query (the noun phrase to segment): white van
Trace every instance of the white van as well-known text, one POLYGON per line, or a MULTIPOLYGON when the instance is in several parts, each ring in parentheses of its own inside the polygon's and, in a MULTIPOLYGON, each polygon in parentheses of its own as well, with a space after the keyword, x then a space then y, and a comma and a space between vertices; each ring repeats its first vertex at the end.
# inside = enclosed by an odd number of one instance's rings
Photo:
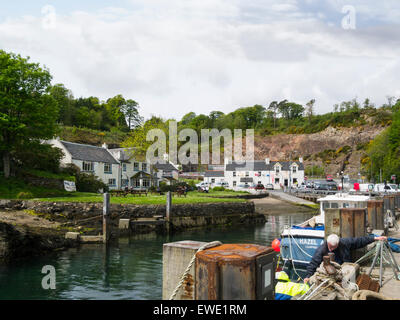
POLYGON ((200 188, 204 187, 209 186, 209 183, 207 182, 201 182, 197 184, 196 183, 196 187, 199 187, 197 188, 202 187, 200 188))
POLYGON ((393 193, 397 192, 397 189, 396 189, 389 184, 386 185, 386 186, 383 184, 376 184, 374 187, 374 191, 377 192, 382 192, 393 193))
POLYGON ((223 182, 219 182, 214 185, 216 187, 222 187, 227 188, 229 187, 229 183, 227 182, 221 181, 223 182))

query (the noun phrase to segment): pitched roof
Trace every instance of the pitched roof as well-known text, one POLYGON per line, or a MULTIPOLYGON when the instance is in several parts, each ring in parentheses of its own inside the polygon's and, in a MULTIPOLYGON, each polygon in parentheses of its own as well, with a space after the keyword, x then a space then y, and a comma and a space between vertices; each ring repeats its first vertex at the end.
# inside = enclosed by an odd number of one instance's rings
POLYGON ((297 161, 272 161, 268 164, 263 160, 254 160, 256 161, 237 162, 233 162, 226 165, 226 171, 273 171, 275 164, 279 163, 281 166, 281 170, 288 171, 290 166, 294 163, 297 164, 299 170, 304 170, 304 164, 297 161))
POLYGON ((112 148, 114 149, 109 149, 109 150, 115 158, 123 162, 128 162, 134 158, 133 155, 133 149, 135 148, 112 148))
POLYGON ((205 171, 205 172, 204 176, 207 177, 224 177, 224 171, 205 171))
POLYGON ((157 170, 168 171, 178 171, 177 168, 176 168, 170 163, 169 162, 165 163, 160 163, 158 162, 154 164, 154 166, 157 170))
POLYGON ((108 151, 106 148, 89 145, 75 143, 64 141, 59 141, 67 150, 71 155, 73 159, 86 161, 99 162, 115 164, 119 163, 108 151))

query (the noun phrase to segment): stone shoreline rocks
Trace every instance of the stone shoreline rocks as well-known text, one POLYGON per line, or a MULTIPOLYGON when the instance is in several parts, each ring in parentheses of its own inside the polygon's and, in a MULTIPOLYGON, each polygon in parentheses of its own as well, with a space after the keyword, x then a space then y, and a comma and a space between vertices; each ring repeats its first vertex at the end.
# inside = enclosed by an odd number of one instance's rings
POLYGON ((65 233, 54 229, 44 228, 35 228, 24 225, 13 225, 8 223, 0 222, 0 261, 7 263, 9 262, 28 257, 42 255, 52 251, 64 249, 77 246, 77 242, 70 239, 65 239, 65 233))
MULTIPOLYGON (((138 225, 125 230, 119 229, 119 219, 135 220, 157 216, 166 217, 166 205, 110 204, 110 231, 113 238, 135 234, 177 232, 191 228, 229 225, 266 223, 265 216, 255 212, 255 204, 251 201, 246 202, 230 202, 183 204, 172 205, 172 213, 168 222, 160 225, 138 225)), ((79 232, 84 236, 93 235, 97 236, 102 234, 102 225, 103 203, 55 202, 44 202, 28 200, 0 200, 0 210, 6 211, 23 210, 28 213, 51 221, 55 221, 62 226, 69 226, 79 232)), ((45 252, 77 245, 82 242, 71 239, 65 239, 66 231, 61 229, 43 228, 32 228, 28 226, 18 226, 18 220, 14 225, 7 223, 0 223, 0 260, 13 259, 17 257, 36 255, 45 252)))

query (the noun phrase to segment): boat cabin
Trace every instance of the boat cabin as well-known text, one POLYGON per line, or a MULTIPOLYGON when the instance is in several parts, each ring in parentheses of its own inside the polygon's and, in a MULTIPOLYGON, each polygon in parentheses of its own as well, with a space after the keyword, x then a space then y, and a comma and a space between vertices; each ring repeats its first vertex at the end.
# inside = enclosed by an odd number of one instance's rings
POLYGON ((346 193, 337 193, 337 194, 324 197, 317 200, 320 204, 320 215, 316 217, 316 222, 319 223, 324 224, 324 220, 325 210, 330 208, 334 209, 349 208, 367 208, 367 202, 372 197, 361 195, 350 195, 346 193))

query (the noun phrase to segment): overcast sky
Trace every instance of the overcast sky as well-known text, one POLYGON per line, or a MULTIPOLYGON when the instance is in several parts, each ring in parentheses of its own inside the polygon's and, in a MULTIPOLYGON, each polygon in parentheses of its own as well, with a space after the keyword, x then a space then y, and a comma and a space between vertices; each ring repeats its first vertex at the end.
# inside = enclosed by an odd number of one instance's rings
POLYGON ((386 101, 386 95, 400 97, 399 75, 400 71, 400 0, 329 0, 325 1, 309 0, 120 0, 113 1, 98 0, 13 0, 0 3, 0 48, 27 56, 33 61, 47 66, 53 76, 53 83, 63 83, 76 97, 96 96, 104 100, 119 93, 140 103, 141 114, 147 118, 153 115, 179 119, 190 111, 207 114, 215 109, 228 113, 238 108, 258 104, 267 105, 273 100, 289 100, 304 104, 312 98, 316 99, 316 113, 332 112, 334 104, 357 97, 360 102, 368 97, 378 105, 386 101))

